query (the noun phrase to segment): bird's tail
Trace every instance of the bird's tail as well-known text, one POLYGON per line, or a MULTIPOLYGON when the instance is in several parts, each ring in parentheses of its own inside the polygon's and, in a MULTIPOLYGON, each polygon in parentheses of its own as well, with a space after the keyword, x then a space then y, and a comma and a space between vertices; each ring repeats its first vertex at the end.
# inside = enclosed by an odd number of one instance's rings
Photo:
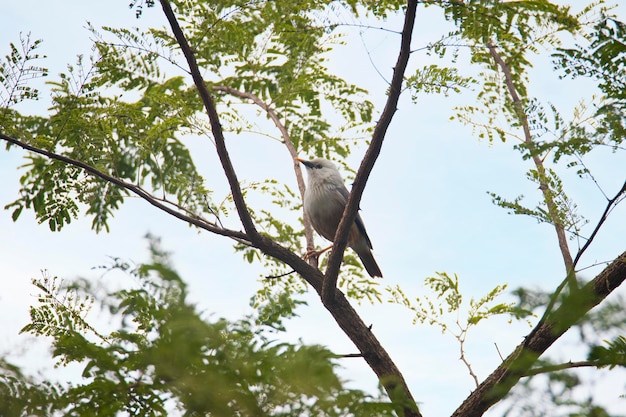
POLYGON ((356 251, 363 265, 370 276, 374 278, 382 278, 382 273, 377 263, 374 258, 373 254, 370 248, 363 248, 360 250, 356 251))

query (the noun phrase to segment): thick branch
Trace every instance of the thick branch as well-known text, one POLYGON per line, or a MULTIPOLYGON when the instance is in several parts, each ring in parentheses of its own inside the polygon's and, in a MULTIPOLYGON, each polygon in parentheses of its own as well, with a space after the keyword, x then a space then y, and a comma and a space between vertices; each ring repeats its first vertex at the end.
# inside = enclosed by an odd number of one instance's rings
MULTIPOLYGON (((266 103, 257 96, 248 92, 244 92, 228 86, 213 86, 213 90, 224 92, 240 98, 251 100, 255 104, 263 109, 274 123, 280 132, 283 139, 283 142, 289 152, 293 162, 293 167, 302 201, 304 199, 305 185, 300 163, 294 159, 299 156, 292 142, 287 129, 281 121, 277 113, 270 105, 266 103)), ((307 214, 303 210, 303 220, 305 232, 306 247, 308 252, 315 249, 312 225, 307 214)), ((309 263, 316 268, 318 267, 318 257, 309 257, 309 263)))
POLYGON ((384 109, 373 133, 372 140, 357 172, 345 209, 334 238, 333 248, 329 257, 322 297, 325 304, 332 303, 339 271, 345 249, 347 245, 348 232, 356 217, 363 191, 372 169, 381 149, 388 128, 395 113, 402 88, 404 77, 410 54, 410 47, 416 13, 417 0, 409 0, 407 4, 399 54, 390 86, 388 98, 384 109))
POLYGON ((0 139, 7 141, 24 149, 47 157, 82 169, 88 173, 127 190, 141 198, 157 208, 177 218, 200 228, 219 235, 230 237, 242 242, 249 242, 249 239, 245 233, 238 231, 226 229, 209 222, 196 215, 188 215, 174 209, 163 203, 139 186, 128 182, 99 170, 90 165, 78 160, 33 146, 1 133, 0 134, 0 139))
POLYGON ((522 377, 531 373, 530 369, 539 357, 573 325, 623 283, 626 278, 626 252, 624 252, 609 265, 595 278, 578 291, 571 295, 545 320, 540 321, 537 325, 525 339, 504 361, 461 405, 453 414, 453 417, 476 417, 481 416, 493 405, 506 396, 511 389, 522 377))
MULTIPOLYGON (((399 415, 406 417, 422 417, 403 377, 403 376, 387 352, 375 336, 369 326, 365 324, 341 291, 335 287, 334 302, 326 307, 340 327, 355 345, 364 359, 377 376, 392 401, 399 406, 399 415)), ((263 236, 257 247, 265 253, 288 264, 310 284, 321 297, 325 278, 318 269, 311 266, 294 253, 270 239, 263 236)))
POLYGON ((213 99, 206 86, 202 77, 194 55, 173 11, 168 0, 161 0, 162 8, 177 41, 187 61, 192 78, 201 98, 210 121, 211 128, 215 141, 217 152, 224 171, 227 178, 236 208, 240 219, 247 234, 252 241, 258 240, 259 236, 247 207, 234 169, 227 150, 223 133, 219 118, 213 99))
POLYGON ((576 280, 574 274, 574 262, 570 252, 564 227, 559 218, 557 207, 547 180, 546 170, 542 160, 534 150, 535 148, 528 120, 521 100, 513 82, 513 77, 509 66, 503 59, 497 50, 497 46, 490 40, 487 45, 491 56, 502 71, 504 75, 505 83, 509 92, 519 120, 523 128, 524 136, 524 142, 538 171, 540 187, 548 210, 549 215, 552 220, 557 236, 559 246, 565 266, 567 276, 570 278, 570 282, 575 286, 576 280))

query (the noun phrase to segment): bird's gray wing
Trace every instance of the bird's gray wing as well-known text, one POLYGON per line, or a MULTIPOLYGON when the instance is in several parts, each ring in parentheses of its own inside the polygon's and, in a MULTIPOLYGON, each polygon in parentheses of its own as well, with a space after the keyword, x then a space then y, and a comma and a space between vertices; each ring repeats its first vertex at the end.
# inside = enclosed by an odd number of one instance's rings
POLYGON ((336 189, 343 199, 344 209, 347 202, 349 196, 349 192, 345 186, 346 185, 341 184, 341 186, 336 187, 336 189))
MULTIPOLYGON (((373 250, 373 247, 366 230, 361 216, 357 212, 357 215, 355 219, 355 223, 359 231, 365 239, 369 248, 373 250)), ((343 203, 344 210, 349 196, 349 192, 343 183, 342 186, 335 188, 338 192, 343 198, 344 202, 343 203)))

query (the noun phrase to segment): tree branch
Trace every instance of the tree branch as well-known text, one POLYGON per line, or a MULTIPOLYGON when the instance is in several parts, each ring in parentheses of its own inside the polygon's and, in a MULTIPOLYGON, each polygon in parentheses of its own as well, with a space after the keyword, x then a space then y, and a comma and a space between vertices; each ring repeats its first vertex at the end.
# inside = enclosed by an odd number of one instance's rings
MULTIPOLYGON (((213 90, 227 93, 237 97, 250 100, 255 104, 263 109, 268 115, 280 132, 283 139, 283 142, 290 154, 293 164, 294 170, 302 202, 304 198, 305 184, 300 163, 294 159, 299 156, 291 140, 288 130, 281 121, 277 113, 270 105, 266 103, 257 96, 248 92, 244 92, 228 86, 212 86, 213 90)), ((313 230, 312 225, 308 216, 303 209, 303 219, 307 252, 315 250, 313 230)), ((309 257, 309 263, 316 268, 318 267, 318 257, 309 257)))
POLYGON ((197 215, 185 214, 173 209, 149 193, 139 186, 128 182, 99 170, 81 161, 40 148, 33 146, 4 134, 0 132, 0 139, 7 141, 24 149, 47 157, 82 169, 88 173, 127 190, 141 198, 157 208, 177 218, 195 226, 213 233, 232 238, 250 245, 250 240, 246 234, 242 232, 223 228, 209 222, 197 215))
MULTIPOLYGON (((334 302, 326 307, 342 330, 355 345, 367 363, 377 376, 392 402, 398 405, 399 416, 410 417, 422 417, 402 374, 370 328, 360 317, 340 290, 335 287, 334 302)), ((296 254, 263 235, 257 247, 265 253, 288 264, 310 284, 321 297, 325 278, 319 269, 313 267, 296 254)))
POLYGON ((528 377, 546 373, 555 372, 570 369, 584 367, 595 367, 606 366, 606 364, 600 364, 596 361, 587 361, 571 362, 534 368, 527 371, 523 376, 528 377))
POLYGON ((608 215, 610 212, 620 199, 626 192, 626 180, 622 186, 622 187, 614 197, 608 201, 607 205, 600 219, 597 224, 592 233, 583 246, 578 252, 574 260, 573 265, 575 267, 585 251, 590 245, 594 239, 599 230, 608 217, 608 215))
POLYGON ((477 388, 479 385, 479 381, 478 377, 475 373, 471 364, 467 358, 465 351, 465 344, 468 328, 463 328, 457 319, 456 325, 460 328, 461 332, 457 335, 453 335, 459 343, 459 351, 460 355, 459 359, 463 362, 466 367, 477 388))
POLYGON ((260 237, 249 212, 242 193, 237 176, 231 161, 225 144, 225 140, 217 111, 212 97, 208 90, 200 73, 195 57, 172 9, 168 0, 161 0, 162 8, 177 41, 187 61, 195 85, 208 115, 218 155, 229 184, 233 198, 234 203, 245 231, 251 241, 257 241, 260 237))
MULTIPOLYGON (((575 268, 583 254, 592 242, 600 229, 608 217, 608 215, 612 209, 617 203, 623 194, 626 193, 626 180, 622 187, 615 197, 609 200, 605 209, 601 217, 589 238, 583 246, 578 252, 573 262, 573 268, 575 268)), ((569 276, 565 276, 567 277, 561 282, 552 295, 540 320, 540 323, 547 318, 547 317, 552 311, 559 295, 569 281, 569 276)))
POLYGON ((539 357, 573 325, 623 283, 626 278, 626 252, 624 252, 591 281, 584 286, 578 291, 572 294, 544 321, 540 321, 537 325, 525 339, 503 362, 459 407, 451 416, 456 417, 480 417, 493 405, 505 397, 514 385, 523 377, 529 374, 529 370, 539 357))
POLYGON ((404 77, 410 54, 410 48, 418 0, 408 0, 406 10, 399 54, 389 89, 389 95, 383 111, 373 133, 371 142, 358 170, 344 211, 333 241, 333 247, 328 260, 328 265, 325 275, 324 290, 321 297, 325 305, 333 302, 339 270, 347 243, 348 233, 356 217, 362 195, 367 181, 381 149, 388 128, 397 109, 397 105, 402 89, 404 77))
POLYGON ((546 170, 542 160, 534 150, 535 148, 528 120, 523 105, 522 101, 513 82, 513 77, 509 66, 503 59, 497 50, 497 46, 490 40, 487 45, 490 54, 499 68, 501 69, 504 75, 505 83, 509 92, 519 120, 523 128, 524 136, 524 142, 528 149, 539 176, 539 183, 548 211, 556 232, 559 246, 565 266, 566 273, 573 290, 577 285, 574 270, 574 263, 568 245, 564 227, 560 222, 556 205, 550 188, 547 181, 546 170))
MULTIPOLYGON (((248 211, 224 143, 224 139, 214 103, 201 76, 194 56, 167 0, 161 0, 162 7, 187 60, 196 86, 198 89, 211 123, 218 153, 229 182, 233 196, 241 220, 252 244, 266 254, 287 263, 322 295, 324 277, 318 269, 311 266, 293 252, 257 232, 248 211)), ((407 417, 422 417, 401 373, 382 346, 349 303, 343 294, 333 285, 331 289, 334 294, 330 298, 335 300, 332 306, 327 308, 344 332, 352 341, 363 355, 368 364, 378 377, 393 403, 397 405, 399 413, 407 417)), ((408 26, 403 36, 403 45, 399 61, 390 95, 396 99, 389 100, 363 163, 355 181, 358 191, 356 199, 352 204, 353 196, 348 200, 348 207, 352 207, 352 222, 356 214, 356 209, 368 175, 379 152, 383 137, 392 117, 400 91, 404 69, 408 59, 410 38, 414 20, 417 1, 410 0, 405 25, 408 26)), ((339 252, 341 257, 346 243, 346 237, 344 237, 343 249, 339 252)), ((344 224, 344 236, 347 232, 347 228, 344 224)))

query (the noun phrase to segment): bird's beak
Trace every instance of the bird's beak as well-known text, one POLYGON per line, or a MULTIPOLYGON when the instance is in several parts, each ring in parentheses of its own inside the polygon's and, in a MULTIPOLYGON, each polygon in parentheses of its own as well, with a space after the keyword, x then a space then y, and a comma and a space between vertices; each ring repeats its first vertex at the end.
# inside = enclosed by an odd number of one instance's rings
POLYGON ((307 167, 310 168, 314 167, 313 166, 313 164, 309 161, 302 159, 298 157, 296 157, 295 160, 301 163, 307 167))

